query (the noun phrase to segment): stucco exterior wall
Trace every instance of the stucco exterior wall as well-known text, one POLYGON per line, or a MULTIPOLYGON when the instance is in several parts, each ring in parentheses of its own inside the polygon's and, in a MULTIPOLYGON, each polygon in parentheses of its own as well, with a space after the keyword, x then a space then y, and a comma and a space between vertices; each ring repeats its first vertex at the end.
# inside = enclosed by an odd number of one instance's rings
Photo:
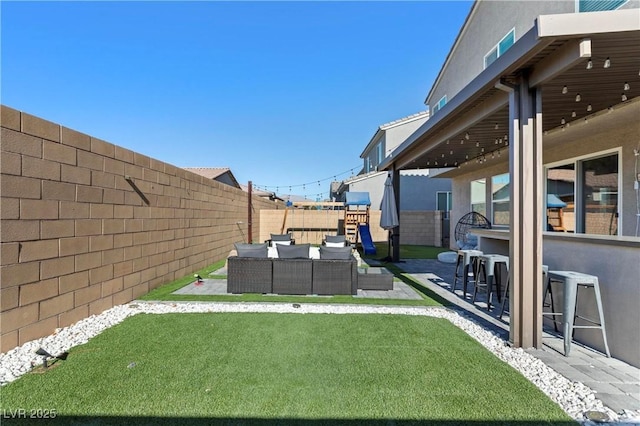
MULTIPOLYGON (((572 270, 595 275, 599 277, 610 350, 613 356, 636 366, 640 366, 640 353, 637 345, 640 335, 636 324, 640 323, 640 315, 637 308, 640 304, 640 265, 637 260, 640 252, 640 243, 617 244, 614 236, 611 242, 607 242, 607 237, 593 238, 584 235, 549 232, 543 236, 543 264, 547 264, 551 270, 572 270)), ((622 235, 631 237, 635 236, 636 214, 636 194, 634 188, 634 174, 636 157, 634 153, 640 139, 640 127, 636 121, 640 107, 636 104, 627 106, 576 125, 544 136, 543 163, 547 165, 614 149, 620 156, 622 203, 619 207, 622 235)), ((452 178, 454 200, 450 227, 452 236, 458 219, 470 210, 470 181, 486 177, 488 184, 492 176, 508 172, 508 164, 504 161, 492 163, 488 162, 485 167, 476 168, 452 178)), ((576 339, 598 349, 603 347, 599 332, 590 330, 576 331, 576 339)), ((485 242, 481 241, 481 249, 492 253, 509 254, 508 241, 490 239, 485 242)), ((585 292, 580 301, 585 316, 593 318, 595 303, 592 295, 585 292)), ((487 185, 486 197, 490 204, 490 185, 487 185)), ((451 237, 450 247, 456 250, 455 239, 451 237)), ((556 301, 561 301, 561 292, 557 291, 556 301)), ((562 306, 557 306, 559 312, 562 306)))
MULTIPOLYGON (((227 256, 233 245, 247 235, 248 195, 242 191, 121 147, 2 105, 1 112, 0 149, 1 223, 0 291, 1 351, 6 351, 27 341, 51 334, 54 330, 133 299, 162 284, 184 276, 227 256)), ((256 219, 262 209, 277 209, 278 204, 253 196, 253 209, 256 219)), ((260 235, 259 221, 254 219, 254 235, 260 235)))
POLYGON ((540 15, 566 13, 574 13, 576 2, 572 0, 552 1, 494 1, 482 0, 477 2, 467 25, 463 30, 457 43, 453 47, 448 61, 441 72, 440 78, 433 87, 427 100, 428 104, 432 107, 445 95, 449 101, 484 70, 484 57, 511 29, 515 29, 515 42, 534 26, 535 19, 540 15))
POLYGON ((389 156, 393 151, 423 124, 426 122, 428 117, 423 116, 389 128, 385 130, 385 157, 389 156))
MULTIPOLYGON (((430 178, 426 175, 422 174, 415 174, 410 170, 406 171, 402 171, 400 177, 400 211, 432 211, 437 209, 436 194, 439 191, 451 191, 452 184, 450 179, 430 178)), ((387 172, 378 172, 370 175, 361 179, 356 179, 348 184, 348 191, 357 192, 369 192, 372 209, 380 209, 384 190, 384 186, 387 176, 387 172)))

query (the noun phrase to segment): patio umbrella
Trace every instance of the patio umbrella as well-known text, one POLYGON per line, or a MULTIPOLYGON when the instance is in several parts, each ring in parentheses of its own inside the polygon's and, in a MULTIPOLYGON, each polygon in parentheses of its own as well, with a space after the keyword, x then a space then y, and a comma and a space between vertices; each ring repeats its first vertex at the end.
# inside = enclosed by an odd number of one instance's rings
POLYGON ((384 190, 381 205, 381 214, 380 225, 383 229, 392 231, 389 235, 388 253, 389 254, 385 260, 391 260, 391 243, 393 228, 399 226, 399 221, 394 189, 393 188, 391 175, 389 172, 384 185, 384 190))

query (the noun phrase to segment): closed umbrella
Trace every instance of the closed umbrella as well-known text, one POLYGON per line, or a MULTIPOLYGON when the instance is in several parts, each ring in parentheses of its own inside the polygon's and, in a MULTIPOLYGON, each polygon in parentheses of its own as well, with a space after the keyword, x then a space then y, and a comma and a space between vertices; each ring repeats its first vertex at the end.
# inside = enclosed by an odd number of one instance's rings
MULTIPOLYGON (((393 187, 391 174, 389 173, 385 182, 383 195, 381 203, 381 213, 380 226, 386 230, 391 230, 399 225, 398 211, 397 210, 395 194, 393 187)), ((391 260, 391 243, 392 235, 390 232, 389 238, 388 253, 387 260, 391 260)))

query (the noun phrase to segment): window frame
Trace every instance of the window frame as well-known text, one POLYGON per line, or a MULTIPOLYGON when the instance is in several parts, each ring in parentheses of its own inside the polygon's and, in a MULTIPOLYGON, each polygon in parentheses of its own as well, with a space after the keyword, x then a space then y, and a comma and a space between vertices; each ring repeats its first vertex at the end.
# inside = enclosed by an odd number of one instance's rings
POLYGON ((510 179, 511 177, 509 172, 504 173, 490 176, 490 203, 491 207, 490 212, 490 219, 492 226, 497 227, 510 227, 510 214, 507 223, 497 223, 495 216, 496 209, 495 208, 495 204, 499 203, 502 204, 507 203, 509 206, 511 202, 510 197, 510 192, 506 199, 502 199, 499 201, 494 201, 493 195, 494 193, 494 178, 506 177, 507 182, 504 186, 508 186, 511 184, 510 179))
POLYGON ((444 218, 447 219, 449 218, 449 213, 452 209, 453 200, 452 197, 452 191, 436 191, 436 210, 443 211, 444 213, 444 218), (445 210, 440 209, 439 196, 442 194, 446 194, 446 199, 447 209, 445 210))
POLYGON ((447 102, 447 95, 445 95, 440 98, 440 100, 434 105, 433 110, 433 112, 434 114, 445 106, 447 102))
POLYGON ((618 160, 617 205, 617 227, 619 236, 622 229, 622 219, 624 215, 619 213, 624 212, 623 197, 623 173, 622 146, 618 147, 577 156, 543 165, 544 172, 543 177, 544 187, 543 200, 544 220, 543 224, 546 224, 548 220, 546 204, 546 200, 548 193, 548 170, 554 168, 570 164, 573 164, 576 176, 574 183, 574 204, 575 226, 573 232, 574 234, 589 235, 604 235, 602 234, 589 234, 584 231, 585 227, 584 219, 583 164, 585 161, 594 160, 599 158, 613 155, 617 155, 618 160))
POLYGON ((592 2, 592 4, 601 5, 611 4, 613 7, 589 9, 583 9, 583 5, 586 5, 586 0, 575 0, 575 9, 576 13, 584 13, 598 11, 608 11, 617 10, 628 2, 628 0, 600 0, 592 2))
MULTIPOLYGON (((473 196, 473 191, 472 184, 477 183, 482 184, 484 188, 482 197, 483 201, 484 208, 484 212, 479 212, 480 213, 488 217, 491 214, 488 212, 487 193, 487 177, 476 179, 471 180, 469 188, 470 190, 470 194, 469 198, 470 202, 470 211, 475 211, 477 212, 479 211, 474 209, 473 196)), ((478 203, 474 204, 478 206, 478 203)))
POLYGON ((493 46, 484 56, 483 61, 484 65, 484 69, 488 68, 490 65, 503 55, 508 50, 515 44, 516 38, 515 27, 514 27, 506 33, 500 40, 500 41, 493 46), (500 46, 510 37, 512 37, 512 41, 503 51, 500 46), (495 53, 495 59, 491 60, 491 62, 487 63, 487 59, 495 53))

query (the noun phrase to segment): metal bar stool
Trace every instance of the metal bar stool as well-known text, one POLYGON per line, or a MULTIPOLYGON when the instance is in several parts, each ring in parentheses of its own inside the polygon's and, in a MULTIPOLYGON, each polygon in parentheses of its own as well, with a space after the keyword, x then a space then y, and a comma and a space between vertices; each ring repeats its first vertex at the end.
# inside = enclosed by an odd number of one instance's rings
POLYGON ((550 307, 551 312, 542 312, 543 317, 546 316, 551 316, 553 320, 554 330, 558 333, 557 320, 555 320, 555 316, 562 315, 562 313, 555 313, 555 304, 554 302, 551 281, 549 277, 549 269, 547 265, 542 265, 543 269, 543 280, 545 284, 545 287, 543 295, 543 311, 545 307, 550 307), (549 304, 546 304, 547 296, 549 296, 550 300, 549 304))
POLYGON ((487 310, 491 310, 491 299, 494 284, 496 285, 497 291, 498 302, 502 301, 501 294, 501 271, 500 266, 504 265, 508 274, 509 268, 509 257, 507 256, 495 254, 485 254, 478 257, 478 260, 476 266, 476 279, 472 303, 475 303, 476 298, 479 287, 486 287, 487 301, 487 310), (484 283, 481 279, 481 273, 484 272, 484 283))
POLYGON ((571 271, 549 271, 549 280, 563 283, 564 292, 563 299, 563 309, 562 318, 564 337, 564 356, 569 355, 574 330, 579 328, 588 329, 600 329, 603 337, 605 352, 608 358, 610 353, 607 341, 603 311, 599 288, 598 277, 582 273, 571 271), (576 314, 576 307, 579 287, 593 289, 597 306, 599 318, 599 322, 580 316, 576 314), (575 325, 576 318, 595 325, 575 325))
MULTIPOLYGON (((471 267, 471 272, 475 272, 475 265, 477 257, 483 254, 483 252, 479 250, 458 250, 454 280, 452 288, 452 292, 455 292, 457 281, 460 277, 462 279, 463 287, 463 298, 466 297, 467 291, 469 271, 471 267)), ((474 274, 474 283, 476 278, 474 274)))
MULTIPOLYGON (((549 269, 547 265, 542 265, 543 275, 543 281, 545 284, 543 299, 543 307, 550 307, 552 312, 543 312, 542 315, 561 315, 561 313, 555 313, 555 311, 553 299, 553 295, 551 287, 548 273, 549 269), (551 299, 550 305, 544 304, 547 297, 547 293, 551 299)), ((505 308, 509 300, 510 275, 508 273, 507 278, 507 283, 504 290, 502 298, 502 304, 499 319, 503 319, 502 318, 504 314, 505 308)), ((554 326, 556 333, 558 330, 556 321, 554 321, 554 326)))

